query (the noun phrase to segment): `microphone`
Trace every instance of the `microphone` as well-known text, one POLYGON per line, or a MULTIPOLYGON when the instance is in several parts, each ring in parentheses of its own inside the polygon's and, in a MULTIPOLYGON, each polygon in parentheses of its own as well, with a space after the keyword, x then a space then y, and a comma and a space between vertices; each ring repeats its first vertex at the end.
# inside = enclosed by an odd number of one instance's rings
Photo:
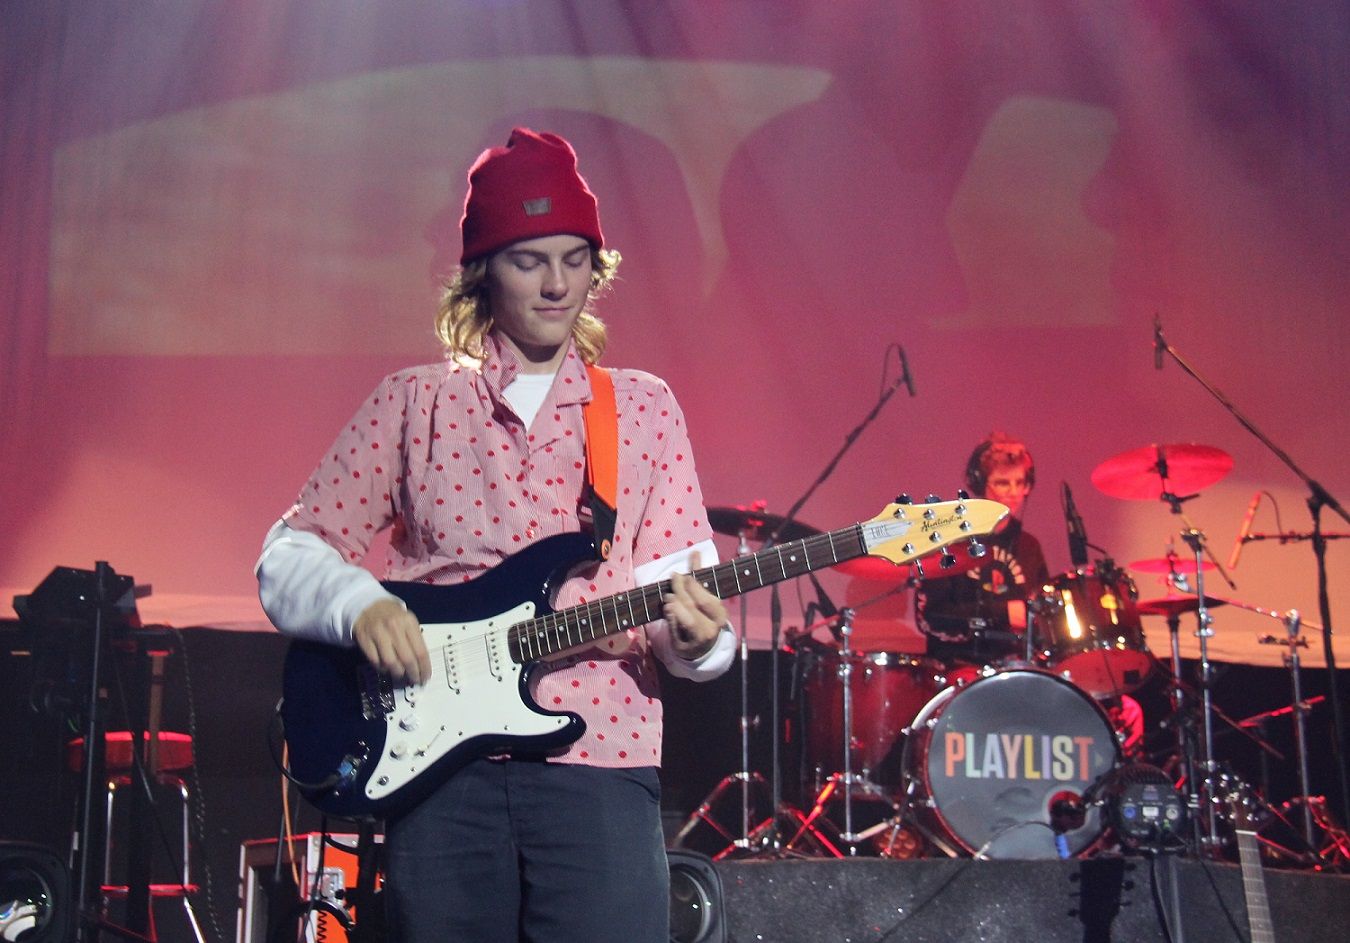
POLYGON ((902 372, 902 381, 906 387, 911 398, 915 396, 915 389, 909 368, 907 358, 903 347, 897 345, 902 372))
POLYGON ((818 601, 817 610, 822 618, 829 619, 837 618, 839 611, 830 598, 814 573, 808 575, 818 595, 818 601))
POLYGON ((1074 569, 1087 566, 1088 561, 1088 542, 1083 522, 1076 507, 1068 482, 1062 482, 1062 495, 1068 534, 1069 553, 1074 569))
POLYGON ((1230 571, 1236 567, 1243 547, 1251 531, 1253 520, 1262 496, 1262 492, 1258 490, 1254 495, 1245 514, 1230 556, 1227 567, 1230 571))
POLYGON ((1160 316, 1155 314, 1154 329, 1154 365, 1156 370, 1161 370, 1163 367, 1163 355, 1167 348, 1166 342, 1163 336, 1160 316))

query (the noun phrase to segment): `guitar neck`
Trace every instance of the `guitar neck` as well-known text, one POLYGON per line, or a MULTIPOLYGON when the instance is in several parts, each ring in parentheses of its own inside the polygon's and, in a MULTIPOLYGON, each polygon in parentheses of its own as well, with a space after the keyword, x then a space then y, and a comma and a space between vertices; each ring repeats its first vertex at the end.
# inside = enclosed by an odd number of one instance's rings
POLYGON ((1267 900, 1266 890, 1260 857, 1259 840, 1255 832, 1243 829, 1235 829, 1242 872, 1243 886, 1252 943, 1274 943, 1275 938, 1267 900))
MULTIPOLYGON (((513 660, 522 663, 590 644, 598 639, 663 618, 663 596, 672 590, 669 579, 548 614, 516 625, 510 631, 509 646, 513 660)), ((861 556, 867 551, 862 523, 773 546, 713 567, 693 571, 692 576, 717 598, 726 599, 861 556)))

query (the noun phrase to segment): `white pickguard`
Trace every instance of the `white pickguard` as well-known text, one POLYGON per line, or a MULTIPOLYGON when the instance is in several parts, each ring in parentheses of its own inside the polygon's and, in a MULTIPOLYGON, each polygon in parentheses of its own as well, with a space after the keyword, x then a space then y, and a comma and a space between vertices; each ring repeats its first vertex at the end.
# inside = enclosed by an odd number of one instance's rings
POLYGON ((421 627, 432 661, 431 679, 423 686, 404 686, 394 691, 394 709, 386 718, 387 732, 384 751, 377 759, 364 793, 370 800, 379 800, 400 789, 442 757, 467 740, 489 734, 530 737, 553 733, 569 725, 569 717, 543 715, 528 707, 519 694, 522 666, 511 660, 507 646, 507 629, 534 616, 534 603, 530 602, 486 620, 467 623, 426 624, 421 627))

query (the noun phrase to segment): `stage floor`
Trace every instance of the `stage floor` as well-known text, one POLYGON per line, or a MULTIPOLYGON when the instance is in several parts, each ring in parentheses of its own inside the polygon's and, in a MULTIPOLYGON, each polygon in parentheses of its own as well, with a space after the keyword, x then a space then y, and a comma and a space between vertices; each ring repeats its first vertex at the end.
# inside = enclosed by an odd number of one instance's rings
MULTIPOLYGON (((727 939, 733 943, 876 943, 893 940, 908 943, 951 943, 955 941, 1099 943, 1105 941, 1180 943, 1247 943, 1251 938, 1239 866, 1195 859, 1098 857, 1084 860, 1010 861, 962 859, 898 861, 880 859, 719 861, 715 866, 723 886, 727 939)), ((1350 923, 1350 876, 1266 869, 1264 873, 1275 940, 1305 943, 1345 941, 1350 923)))

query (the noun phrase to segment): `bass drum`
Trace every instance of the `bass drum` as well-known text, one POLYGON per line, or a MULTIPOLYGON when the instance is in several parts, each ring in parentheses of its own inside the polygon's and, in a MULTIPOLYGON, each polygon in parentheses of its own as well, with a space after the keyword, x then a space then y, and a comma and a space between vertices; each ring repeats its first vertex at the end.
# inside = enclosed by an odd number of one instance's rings
POLYGON ((1156 663, 1147 648, 1136 603, 1137 593, 1132 580, 1122 571, 1113 569, 1101 574, 1090 568, 1065 573, 1055 577, 1040 599, 1034 622, 1047 666, 1097 698, 1115 697, 1136 690, 1148 679, 1156 663))
POLYGON ((941 846, 943 836, 964 852, 988 858, 1060 858, 1057 841, 1062 839, 1069 855, 1089 849, 1105 830, 1097 807, 1081 801, 1120 762, 1119 744, 1107 718, 1096 702, 1064 679, 1037 669, 1008 670, 940 691, 918 714, 905 741, 903 768, 908 778, 911 808, 941 846))

